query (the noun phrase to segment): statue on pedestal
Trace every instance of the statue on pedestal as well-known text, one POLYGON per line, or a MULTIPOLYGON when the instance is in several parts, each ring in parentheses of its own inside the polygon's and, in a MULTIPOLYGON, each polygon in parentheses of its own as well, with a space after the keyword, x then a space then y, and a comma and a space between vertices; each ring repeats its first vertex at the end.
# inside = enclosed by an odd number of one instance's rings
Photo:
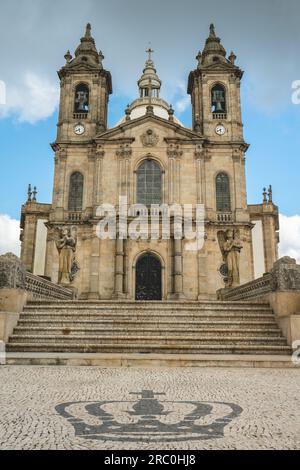
POLYGON ((239 238, 238 230, 228 229, 226 232, 222 231, 218 232, 218 238, 220 247, 223 257, 224 262, 227 268, 226 287, 236 287, 240 285, 240 275, 239 270, 240 256, 240 252, 242 248, 242 244, 239 238))
POLYGON ((76 237, 76 232, 74 228, 72 229, 64 228, 60 230, 59 239, 55 242, 59 253, 59 262, 58 279, 58 283, 62 285, 69 285, 73 280, 77 271, 79 270, 75 257, 76 246, 77 242, 76 237))

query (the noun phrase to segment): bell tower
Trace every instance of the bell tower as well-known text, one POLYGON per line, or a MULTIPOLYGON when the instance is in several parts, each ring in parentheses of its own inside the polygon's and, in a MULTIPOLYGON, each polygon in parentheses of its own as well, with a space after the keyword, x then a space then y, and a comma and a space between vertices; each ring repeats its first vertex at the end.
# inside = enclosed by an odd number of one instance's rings
POLYGON ((243 135, 240 98, 240 83, 243 73, 240 68, 235 65, 236 57, 232 51, 227 59, 226 52, 215 32, 214 25, 210 24, 210 31, 203 50, 199 52, 196 58, 198 62, 197 69, 190 73, 188 81, 188 92, 191 96, 193 119, 193 130, 200 133, 204 136, 222 142, 227 141, 232 141, 243 142, 243 135))
POLYGON ((75 52, 75 57, 73 58, 69 51, 65 54, 66 63, 58 72, 61 89, 57 138, 56 143, 75 142, 79 142, 92 139, 99 132, 106 130, 107 126, 108 102, 109 96, 112 92, 112 85, 111 74, 103 68, 102 62, 104 58, 102 51, 98 52, 96 48, 95 42, 91 34, 91 25, 87 24, 85 34, 75 52))

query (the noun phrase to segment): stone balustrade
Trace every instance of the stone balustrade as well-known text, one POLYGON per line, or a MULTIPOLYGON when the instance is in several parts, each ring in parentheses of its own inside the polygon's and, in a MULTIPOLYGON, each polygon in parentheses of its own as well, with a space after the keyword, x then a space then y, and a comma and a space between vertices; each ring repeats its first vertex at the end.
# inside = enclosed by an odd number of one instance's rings
POLYGON ((46 279, 39 277, 27 272, 25 282, 25 289, 28 294, 28 300, 71 300, 75 297, 73 291, 67 288, 55 284, 46 279))
POLYGON ((238 301, 251 299, 255 299, 263 296, 268 293, 272 291, 272 276, 269 272, 262 277, 249 282, 237 287, 228 289, 221 289, 218 293, 218 299, 226 301, 238 301))
POLYGON ((218 292, 218 299, 223 300, 234 301, 260 298, 271 292, 275 292, 300 291, 300 265, 297 265, 295 260, 286 256, 276 261, 270 273, 267 273, 261 277, 237 287, 228 289, 220 289, 218 292))
POLYGON ((42 277, 34 275, 26 270, 18 257, 11 253, 10 253, 0 256, 0 289, 26 291, 28 300, 72 300, 74 297, 74 291, 70 289, 58 285, 42 277))
POLYGON ((0 341, 6 342, 9 336, 18 322, 19 316, 28 300, 71 300, 75 298, 75 291, 55 284, 48 280, 39 276, 34 275, 26 271, 24 266, 18 257, 11 253, 0 256, 0 341))
POLYGON ((293 341, 300 341, 300 265, 296 264, 296 260, 286 256, 275 262, 271 271, 263 276, 259 278, 234 288, 230 288, 220 289, 217 294, 219 300, 228 301, 247 301, 268 302, 273 310, 278 323, 287 339, 289 344, 293 346, 293 341))

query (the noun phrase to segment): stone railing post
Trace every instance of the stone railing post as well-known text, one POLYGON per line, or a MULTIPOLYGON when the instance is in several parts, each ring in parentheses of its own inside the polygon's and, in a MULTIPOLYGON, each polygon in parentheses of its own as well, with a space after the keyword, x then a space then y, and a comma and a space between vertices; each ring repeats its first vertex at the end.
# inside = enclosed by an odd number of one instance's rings
POLYGON ((11 253, 7 253, 7 254, 0 256, 0 340, 6 342, 9 336, 12 332, 18 321, 20 313, 21 313, 26 302, 27 294, 25 289, 26 285, 26 270, 18 257, 11 253))

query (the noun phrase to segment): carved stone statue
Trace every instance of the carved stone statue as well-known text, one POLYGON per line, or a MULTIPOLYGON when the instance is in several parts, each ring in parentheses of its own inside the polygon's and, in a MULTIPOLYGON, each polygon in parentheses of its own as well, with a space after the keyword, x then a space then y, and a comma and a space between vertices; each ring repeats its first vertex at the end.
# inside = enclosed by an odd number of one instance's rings
POLYGON ((225 232, 222 231, 218 232, 218 238, 220 247, 223 257, 223 259, 226 264, 228 273, 227 276, 226 287, 236 287, 240 285, 240 275, 239 271, 240 257, 240 252, 242 248, 242 244, 239 238, 238 230, 229 229, 225 232))
POLYGON ((77 243, 75 229, 71 230, 66 228, 60 230, 60 238, 56 241, 56 245, 59 253, 59 262, 58 283, 62 285, 69 285, 73 280, 75 275, 79 268, 78 267, 75 259, 76 243, 77 243))

